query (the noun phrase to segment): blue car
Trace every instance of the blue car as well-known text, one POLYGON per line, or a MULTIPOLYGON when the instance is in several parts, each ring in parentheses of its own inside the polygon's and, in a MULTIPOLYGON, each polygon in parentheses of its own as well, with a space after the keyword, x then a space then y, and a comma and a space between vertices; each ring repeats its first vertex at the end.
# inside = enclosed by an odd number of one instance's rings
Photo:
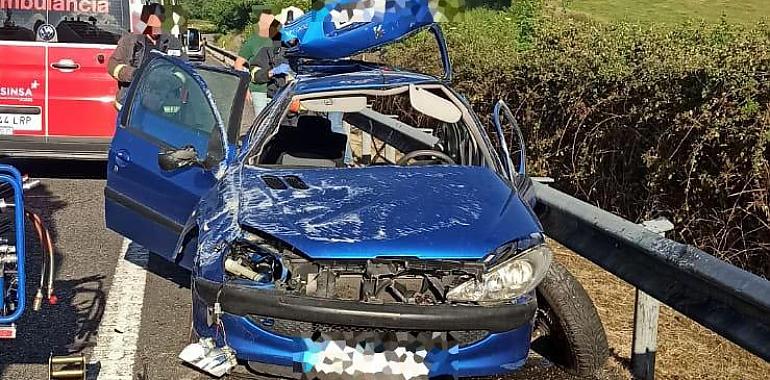
MULTIPOLYGON (((108 227, 191 272, 193 342, 180 353, 182 359, 218 378, 241 364, 258 373, 303 378, 422 378, 500 375, 515 371, 526 363, 531 348, 575 375, 593 376, 607 357, 607 342, 596 311, 582 287, 554 260, 534 210, 536 202, 526 168, 524 142, 509 109, 501 100, 494 109, 491 135, 467 102, 442 79, 352 60, 320 60, 296 65, 297 78, 281 89, 248 129, 241 128, 248 78, 233 70, 189 64, 154 52, 135 76, 120 116, 109 154, 105 207, 108 227), (514 155, 509 152, 503 129, 512 130, 514 155)), ((438 38, 445 64, 449 63, 442 38, 438 38)))

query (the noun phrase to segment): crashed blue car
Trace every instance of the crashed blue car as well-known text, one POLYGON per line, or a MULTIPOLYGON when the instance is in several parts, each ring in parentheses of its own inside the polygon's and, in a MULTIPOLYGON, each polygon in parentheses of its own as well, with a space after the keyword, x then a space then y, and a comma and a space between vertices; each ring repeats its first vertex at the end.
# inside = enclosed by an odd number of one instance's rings
POLYGON ((105 208, 108 227, 191 272, 193 341, 179 357, 213 376, 222 376, 241 364, 255 372, 288 377, 321 378, 421 378, 499 375, 515 371, 526 364, 531 348, 569 372, 583 376, 595 375, 607 356, 606 338, 592 303, 578 283, 554 259, 536 215, 532 181, 527 175, 523 139, 505 102, 496 104, 491 135, 464 98, 448 86, 451 70, 439 29, 433 25, 445 65, 445 79, 352 60, 304 60, 295 62, 296 79, 281 89, 248 129, 241 128, 248 76, 228 69, 192 65, 155 52, 137 73, 121 113, 109 153, 105 208), (512 128, 514 154, 509 153, 503 128, 512 128))

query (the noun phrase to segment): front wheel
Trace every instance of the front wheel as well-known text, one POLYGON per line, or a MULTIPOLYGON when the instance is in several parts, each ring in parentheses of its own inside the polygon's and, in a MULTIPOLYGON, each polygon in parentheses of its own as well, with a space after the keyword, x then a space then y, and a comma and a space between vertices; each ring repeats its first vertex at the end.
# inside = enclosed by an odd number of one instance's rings
POLYGON ((538 309, 532 339, 532 349, 550 361, 561 367, 570 374, 585 378, 597 377, 608 357, 609 350, 605 332, 595 307, 585 290, 565 267, 554 261, 543 281, 537 288, 538 309))

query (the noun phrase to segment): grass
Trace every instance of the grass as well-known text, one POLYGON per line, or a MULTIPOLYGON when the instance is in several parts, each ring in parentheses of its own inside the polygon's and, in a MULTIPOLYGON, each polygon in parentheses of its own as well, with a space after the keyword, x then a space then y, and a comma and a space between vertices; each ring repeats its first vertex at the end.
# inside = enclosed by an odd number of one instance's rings
POLYGON ((623 20, 635 22, 642 21, 651 21, 671 23, 680 22, 690 19, 697 19, 709 22, 719 22, 724 15, 730 23, 755 23, 764 19, 770 19, 770 0, 764 0, 554 0, 551 4, 565 6, 570 11, 586 14, 605 21, 623 20))

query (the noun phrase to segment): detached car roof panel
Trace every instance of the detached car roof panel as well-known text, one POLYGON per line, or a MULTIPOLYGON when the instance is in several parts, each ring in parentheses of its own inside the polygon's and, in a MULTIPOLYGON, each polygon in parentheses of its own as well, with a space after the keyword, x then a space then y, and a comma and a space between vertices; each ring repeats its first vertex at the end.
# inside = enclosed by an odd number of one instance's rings
POLYGON ((286 53, 293 56, 320 59, 339 59, 394 43, 419 30, 434 23, 430 1, 424 0, 415 0, 364 2, 356 0, 328 0, 323 6, 313 10, 296 20, 285 25, 282 32, 282 40, 290 47, 286 53))

